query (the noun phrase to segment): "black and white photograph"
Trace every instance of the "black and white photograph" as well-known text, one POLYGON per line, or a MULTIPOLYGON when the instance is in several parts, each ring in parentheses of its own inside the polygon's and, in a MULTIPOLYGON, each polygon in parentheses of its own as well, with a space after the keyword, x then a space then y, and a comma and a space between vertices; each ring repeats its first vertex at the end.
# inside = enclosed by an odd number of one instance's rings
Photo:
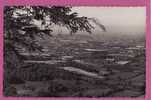
POLYGON ((3 95, 7 97, 79 97, 93 98, 110 97, 124 97, 143 98, 145 97, 146 81, 146 19, 146 7, 127 7, 93 6, 4 6, 4 43, 3 86, 3 95))

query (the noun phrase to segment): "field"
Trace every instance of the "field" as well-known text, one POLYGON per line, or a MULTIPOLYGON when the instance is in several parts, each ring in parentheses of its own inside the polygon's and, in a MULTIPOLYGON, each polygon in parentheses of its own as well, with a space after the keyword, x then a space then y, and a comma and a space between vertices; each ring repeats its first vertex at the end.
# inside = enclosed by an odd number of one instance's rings
POLYGON ((41 50, 44 52, 30 52, 23 49, 25 48, 20 49, 20 53, 24 58, 23 62, 17 69, 10 80, 10 84, 4 92, 6 96, 22 96, 45 97, 144 97, 145 93, 145 60, 146 62, 145 53, 145 44, 143 40, 142 41, 134 39, 129 38, 124 40, 119 38, 112 39, 98 39, 91 36, 79 35, 72 35, 74 36, 66 35, 57 35, 53 37, 37 38, 38 42, 45 47, 41 50))

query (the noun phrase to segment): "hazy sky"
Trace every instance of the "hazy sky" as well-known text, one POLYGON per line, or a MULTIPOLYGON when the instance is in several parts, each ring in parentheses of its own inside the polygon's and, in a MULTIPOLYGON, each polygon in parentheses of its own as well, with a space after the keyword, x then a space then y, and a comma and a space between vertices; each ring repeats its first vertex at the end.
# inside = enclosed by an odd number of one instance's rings
POLYGON ((108 31, 116 32, 134 33, 141 33, 145 32, 146 15, 146 8, 144 7, 73 7, 72 10, 79 13, 80 16, 94 17, 100 20, 100 22, 106 26, 108 31))

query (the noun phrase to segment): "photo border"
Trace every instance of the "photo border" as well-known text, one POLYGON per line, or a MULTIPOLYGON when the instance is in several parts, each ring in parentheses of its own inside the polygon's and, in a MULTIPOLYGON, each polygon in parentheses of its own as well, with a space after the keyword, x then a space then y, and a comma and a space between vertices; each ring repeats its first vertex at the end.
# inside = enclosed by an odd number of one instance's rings
POLYGON ((151 11, 150 2, 151 4, 150 0, 0 0, 0 100, 43 100, 41 99, 46 100, 151 100, 151 77, 148 76, 151 76, 151 37, 151 22, 150 17, 151 14, 150 9, 151 11), (3 94, 3 19, 3 7, 8 5, 12 6, 15 5, 59 5, 78 6, 94 6, 117 7, 146 7, 146 89, 145 98, 132 98, 124 97, 126 98, 120 97, 104 97, 96 98, 76 97, 72 98, 68 97, 67 98, 63 97, 64 98, 56 97, 4 97, 3 94))

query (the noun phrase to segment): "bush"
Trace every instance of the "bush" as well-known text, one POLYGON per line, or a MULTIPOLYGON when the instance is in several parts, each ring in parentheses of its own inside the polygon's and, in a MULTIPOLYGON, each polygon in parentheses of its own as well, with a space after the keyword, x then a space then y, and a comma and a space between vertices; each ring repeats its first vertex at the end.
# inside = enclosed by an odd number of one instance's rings
POLYGON ((5 88, 4 93, 5 96, 17 96, 17 92, 15 87, 9 86, 5 88))
POLYGON ((21 84, 25 83, 25 81, 18 77, 14 76, 10 77, 11 78, 7 81, 11 84, 21 84))
POLYGON ((48 90, 51 94, 53 96, 59 96, 59 93, 68 91, 68 88, 62 84, 55 81, 53 82, 52 82, 48 88, 48 90))

